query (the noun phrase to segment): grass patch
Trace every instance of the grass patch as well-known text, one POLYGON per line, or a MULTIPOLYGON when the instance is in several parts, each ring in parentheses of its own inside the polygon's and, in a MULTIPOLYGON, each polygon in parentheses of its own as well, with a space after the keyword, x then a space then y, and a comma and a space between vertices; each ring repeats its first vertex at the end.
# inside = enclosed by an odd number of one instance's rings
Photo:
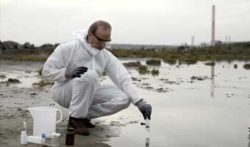
POLYGON ((151 70, 151 74, 154 76, 158 76, 159 75, 159 71, 160 70, 155 69, 151 70))
POLYGON ((161 60, 155 59, 150 59, 146 61, 147 66, 148 65, 159 66, 161 65, 161 60))
POLYGON ((0 79, 5 79, 6 77, 6 75, 2 74, 0 74, 0 79))
POLYGON ((138 67, 142 65, 138 60, 137 62, 132 62, 124 63, 122 64, 126 67, 138 67))
POLYGON ((6 81, 0 82, 3 83, 12 84, 16 84, 21 83, 21 81, 17 79, 12 78, 8 78, 8 80, 6 81))
MULTIPOLYGON (((143 49, 114 49, 110 50, 114 55, 118 57, 133 58, 156 58, 161 59, 165 62, 171 64, 176 64, 177 61, 182 64, 194 64, 198 61, 232 61, 236 60, 243 61, 250 61, 250 42, 240 42, 236 43, 228 44, 223 44, 218 46, 196 47, 188 48, 186 49, 182 47, 171 48, 167 49, 147 49, 149 50, 143 49)), ((9 53, 2 53, 0 56, 0 60, 5 60, 28 61, 45 61, 48 57, 53 51, 53 49, 18 49, 9 53)), ((160 65, 159 59, 158 61, 153 60, 146 63, 149 65, 160 65)), ((136 65, 137 68, 140 65, 136 65)))
POLYGON ((37 83, 34 83, 31 85, 36 86, 43 87, 48 85, 52 85, 55 83, 50 81, 44 80, 42 80, 37 83))
POLYGON ((148 66, 142 65, 137 68, 137 69, 140 75, 141 74, 148 74, 150 72, 147 67, 148 66))
POLYGON ((250 64, 248 63, 249 64, 244 64, 243 67, 245 69, 250 70, 250 64))
POLYGON ((165 61, 163 62, 170 64, 170 65, 174 65, 178 62, 176 61, 178 60, 174 59, 169 58, 171 59, 166 58, 162 60, 165 61))

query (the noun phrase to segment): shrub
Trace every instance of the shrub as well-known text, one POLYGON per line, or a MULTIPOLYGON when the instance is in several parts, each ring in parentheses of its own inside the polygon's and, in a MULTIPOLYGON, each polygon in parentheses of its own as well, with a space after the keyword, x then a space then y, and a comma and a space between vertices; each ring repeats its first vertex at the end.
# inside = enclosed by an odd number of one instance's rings
POLYGON ((149 73, 149 71, 147 67, 148 66, 142 65, 137 68, 139 69, 137 69, 140 74, 145 74, 149 73))
POLYGON ((155 69, 154 68, 151 72, 152 75, 154 76, 159 75, 159 70, 155 69))
POLYGON ((249 70, 250 68, 250 64, 244 64, 243 68, 244 66, 244 68, 249 70))
POLYGON ((133 62, 123 63, 124 66, 129 67, 137 67, 141 66, 141 64, 138 60, 137 62, 133 62))
POLYGON ((147 60, 146 63, 147 65, 160 66, 161 64, 161 60, 157 59, 149 59, 151 60, 147 60))

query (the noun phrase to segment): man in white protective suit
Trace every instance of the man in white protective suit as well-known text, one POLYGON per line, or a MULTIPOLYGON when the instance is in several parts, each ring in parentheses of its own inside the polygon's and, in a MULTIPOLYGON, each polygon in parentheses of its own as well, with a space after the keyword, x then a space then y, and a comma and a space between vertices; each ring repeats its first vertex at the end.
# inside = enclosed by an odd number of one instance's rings
POLYGON ((131 102, 139 109, 145 119, 150 119, 152 110, 152 106, 139 96, 138 92, 135 86, 132 82, 131 76, 125 68, 115 56, 109 51, 105 49, 106 43, 111 41, 111 28, 110 23, 100 20, 93 23, 86 32, 81 32, 75 33, 76 38, 72 41, 60 44, 48 58, 43 67, 42 75, 46 78, 55 82, 52 88, 53 100, 62 106, 69 109, 69 115, 68 128, 74 128, 76 133, 83 135, 89 135, 89 130, 87 129, 96 127, 89 121, 94 118, 110 115, 128 107, 131 102), (99 80, 103 73, 107 74, 116 86, 108 85, 100 85, 99 80))

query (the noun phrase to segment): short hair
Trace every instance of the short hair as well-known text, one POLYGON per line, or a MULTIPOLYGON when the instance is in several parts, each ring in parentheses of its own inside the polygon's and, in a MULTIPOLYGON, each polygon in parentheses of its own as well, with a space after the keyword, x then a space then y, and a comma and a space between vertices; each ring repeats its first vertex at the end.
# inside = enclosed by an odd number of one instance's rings
POLYGON ((88 30, 88 34, 91 33, 96 33, 96 29, 97 30, 99 26, 103 26, 110 29, 112 28, 110 24, 108 22, 101 20, 97 20, 99 21, 96 21, 92 24, 90 26, 88 30))

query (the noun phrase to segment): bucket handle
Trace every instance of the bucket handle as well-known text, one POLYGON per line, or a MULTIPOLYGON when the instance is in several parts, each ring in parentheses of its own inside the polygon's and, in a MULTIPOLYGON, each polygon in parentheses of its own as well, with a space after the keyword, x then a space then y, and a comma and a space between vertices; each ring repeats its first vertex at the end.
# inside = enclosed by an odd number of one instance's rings
POLYGON ((57 124, 62 121, 63 117, 62 110, 61 109, 57 109, 58 113, 59 111, 60 116, 59 120, 57 120, 56 124, 57 124))

